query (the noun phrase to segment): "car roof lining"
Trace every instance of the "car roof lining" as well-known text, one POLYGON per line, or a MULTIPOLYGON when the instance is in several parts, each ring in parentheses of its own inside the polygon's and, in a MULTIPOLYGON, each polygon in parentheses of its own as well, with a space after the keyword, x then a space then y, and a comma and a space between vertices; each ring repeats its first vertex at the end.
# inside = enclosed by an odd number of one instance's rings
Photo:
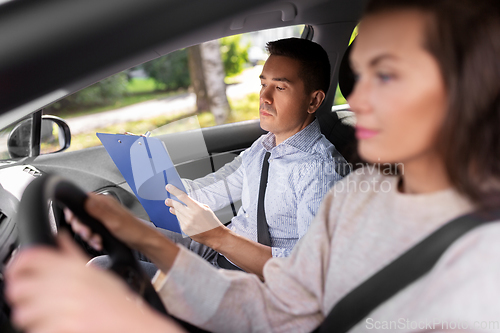
MULTIPOLYGON (((339 47, 338 41, 330 42, 322 33, 322 27, 335 23, 354 27, 364 5, 364 0, 358 0, 346 2, 341 0, 316 0, 266 1, 262 0, 242 1, 222 0, 199 0, 190 2, 199 10, 190 10, 190 19, 172 19, 187 11, 184 1, 170 1, 169 13, 147 12, 154 17, 145 20, 143 16, 132 19, 123 14, 97 35, 103 40, 95 41, 96 35, 89 32, 85 37, 76 31, 75 35, 82 38, 77 46, 64 40, 38 33, 47 40, 40 40, 27 51, 22 49, 29 46, 19 43, 0 52, 0 87, 8 97, 0 107, 0 114, 15 110, 15 115, 0 117, 0 128, 9 125, 11 121, 45 106, 50 99, 61 98, 120 71, 150 60, 178 49, 225 36, 270 28, 301 24, 315 25, 315 39, 326 48, 333 47, 336 55, 344 51, 347 43, 339 47), (156 27, 149 20, 158 25, 161 20, 168 21, 160 25, 165 31, 157 32, 148 40, 149 44, 143 42, 145 28, 156 27), (119 29, 127 27, 128 38, 123 38, 119 29), (234 16, 233 12, 240 12, 243 7, 245 14, 234 16), (215 19, 211 21, 205 17, 213 15, 215 19), (109 47, 109 40, 113 40, 113 48, 109 47), (47 44, 53 49, 47 51, 47 44), (126 22, 126 17, 133 22, 126 22)), ((51 31, 42 21, 30 22, 33 18, 32 11, 39 7, 37 18, 43 17, 47 23, 60 17, 61 13, 41 13, 40 0, 26 0, 22 2, 9 2, 0 6, 0 42, 4 45, 12 45, 1 42, 23 37, 34 29, 51 31)), ((106 10, 119 4, 122 11, 137 10, 137 2, 130 0, 71 0, 89 10, 94 7, 106 10), (108 7, 101 7, 104 2, 108 7)), ((141 3, 151 10, 165 4, 164 0, 148 0, 141 3)), ((67 30, 82 28, 66 17, 67 30)), ((43 1, 55 6, 67 0, 43 1)), ((337 65, 332 64, 336 81, 337 65)), ((105 13, 98 17, 115 17, 105 13)), ((101 23, 95 22, 96 27, 101 23)))

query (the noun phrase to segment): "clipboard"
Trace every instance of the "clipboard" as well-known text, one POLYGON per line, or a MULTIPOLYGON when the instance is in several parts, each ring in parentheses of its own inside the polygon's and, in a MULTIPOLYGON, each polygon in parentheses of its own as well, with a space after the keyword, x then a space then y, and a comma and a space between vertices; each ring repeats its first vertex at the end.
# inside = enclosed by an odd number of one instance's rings
POLYGON ((184 186, 162 141, 156 138, 121 134, 95 133, 101 142, 126 181, 147 213, 150 219, 157 227, 173 231, 173 232, 182 233, 177 217, 169 212, 169 208, 164 203, 165 199, 169 198, 182 202, 165 190, 165 185, 169 183, 186 192, 184 186))

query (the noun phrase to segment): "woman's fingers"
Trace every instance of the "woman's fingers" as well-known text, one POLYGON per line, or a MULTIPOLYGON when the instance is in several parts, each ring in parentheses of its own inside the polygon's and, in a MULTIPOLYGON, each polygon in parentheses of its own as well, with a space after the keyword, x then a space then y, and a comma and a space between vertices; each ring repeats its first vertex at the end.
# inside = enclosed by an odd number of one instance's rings
POLYGON ((88 241, 91 235, 91 231, 89 227, 80 222, 78 218, 72 213, 72 211, 65 207, 64 212, 65 218, 67 223, 71 225, 73 231, 77 234, 83 239, 87 241, 88 241))
POLYGON ((57 241, 60 251, 67 255, 74 257, 79 257, 82 262, 87 262, 89 259, 77 245, 73 240, 70 235, 66 230, 61 230, 58 234, 57 241))
POLYGON ((89 239, 88 243, 91 247, 98 251, 102 251, 103 247, 102 242, 102 238, 100 235, 96 234, 95 234, 89 239))
POLYGON ((92 233, 91 229, 86 225, 81 222, 68 208, 65 208, 64 211, 66 222, 71 225, 72 230, 77 234, 84 240, 93 248, 98 251, 102 251, 102 239, 100 235, 92 233))
MULTIPOLYGON (((98 220, 116 237, 135 249, 149 243, 149 236, 153 233, 157 234, 159 231, 136 218, 133 214, 116 200, 112 198, 100 195, 89 193, 88 197, 85 204, 85 208, 89 214, 98 220)), ((96 241, 99 239, 91 240, 89 241, 96 241)))

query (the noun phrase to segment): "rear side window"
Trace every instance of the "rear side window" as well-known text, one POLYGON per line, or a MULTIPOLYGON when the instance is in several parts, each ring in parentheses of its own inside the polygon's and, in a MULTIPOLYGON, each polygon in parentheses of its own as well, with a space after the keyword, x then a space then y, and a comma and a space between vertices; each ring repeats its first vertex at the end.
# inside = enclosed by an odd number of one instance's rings
MULTIPOLYGON (((348 103, 345 97, 340 89, 339 85, 338 83, 336 90, 336 92, 334 102, 334 106, 339 105, 347 104, 348 103)), ((358 26, 356 26, 355 29, 354 29, 349 42, 349 45, 353 42, 358 33, 358 26)))

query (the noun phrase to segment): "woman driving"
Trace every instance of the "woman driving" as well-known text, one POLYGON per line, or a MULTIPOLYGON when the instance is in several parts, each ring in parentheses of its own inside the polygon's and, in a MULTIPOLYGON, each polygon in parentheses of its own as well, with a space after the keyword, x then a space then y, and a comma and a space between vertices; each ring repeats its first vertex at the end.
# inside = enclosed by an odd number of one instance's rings
MULTIPOLYGON (((344 296, 431 233, 456 217, 474 211, 492 209, 500 204, 500 167, 496 160, 500 153, 500 14, 500 4, 495 0, 372 0, 367 5, 350 58, 357 81, 348 101, 357 118, 358 154, 369 163, 336 184, 325 198, 308 232, 299 242, 289 258, 269 259, 264 268, 265 283, 252 274, 215 269, 187 250, 177 246, 157 232, 140 222, 117 203, 103 196, 89 195, 86 211, 104 223, 115 236, 152 259, 161 271, 155 283, 169 312, 174 316, 210 331, 241 332, 308 332, 314 330, 344 296), (127 220, 128 227, 117 230, 112 221, 127 220)), ((174 323, 151 310, 120 281, 109 273, 85 267, 86 259, 67 236, 61 234, 59 251, 42 247, 23 250, 7 269, 7 296, 13 307, 12 319, 17 326, 27 332, 139 332, 163 332, 180 330, 174 323)), ((482 330, 484 323, 498 322, 500 290, 500 223, 492 223, 474 229, 452 244, 428 273, 379 306, 353 328, 352 332, 389 328, 401 331, 460 329, 482 330)), ((168 190, 185 203, 168 202, 174 214, 186 209, 201 221, 214 218, 204 207, 171 186, 168 190)))

